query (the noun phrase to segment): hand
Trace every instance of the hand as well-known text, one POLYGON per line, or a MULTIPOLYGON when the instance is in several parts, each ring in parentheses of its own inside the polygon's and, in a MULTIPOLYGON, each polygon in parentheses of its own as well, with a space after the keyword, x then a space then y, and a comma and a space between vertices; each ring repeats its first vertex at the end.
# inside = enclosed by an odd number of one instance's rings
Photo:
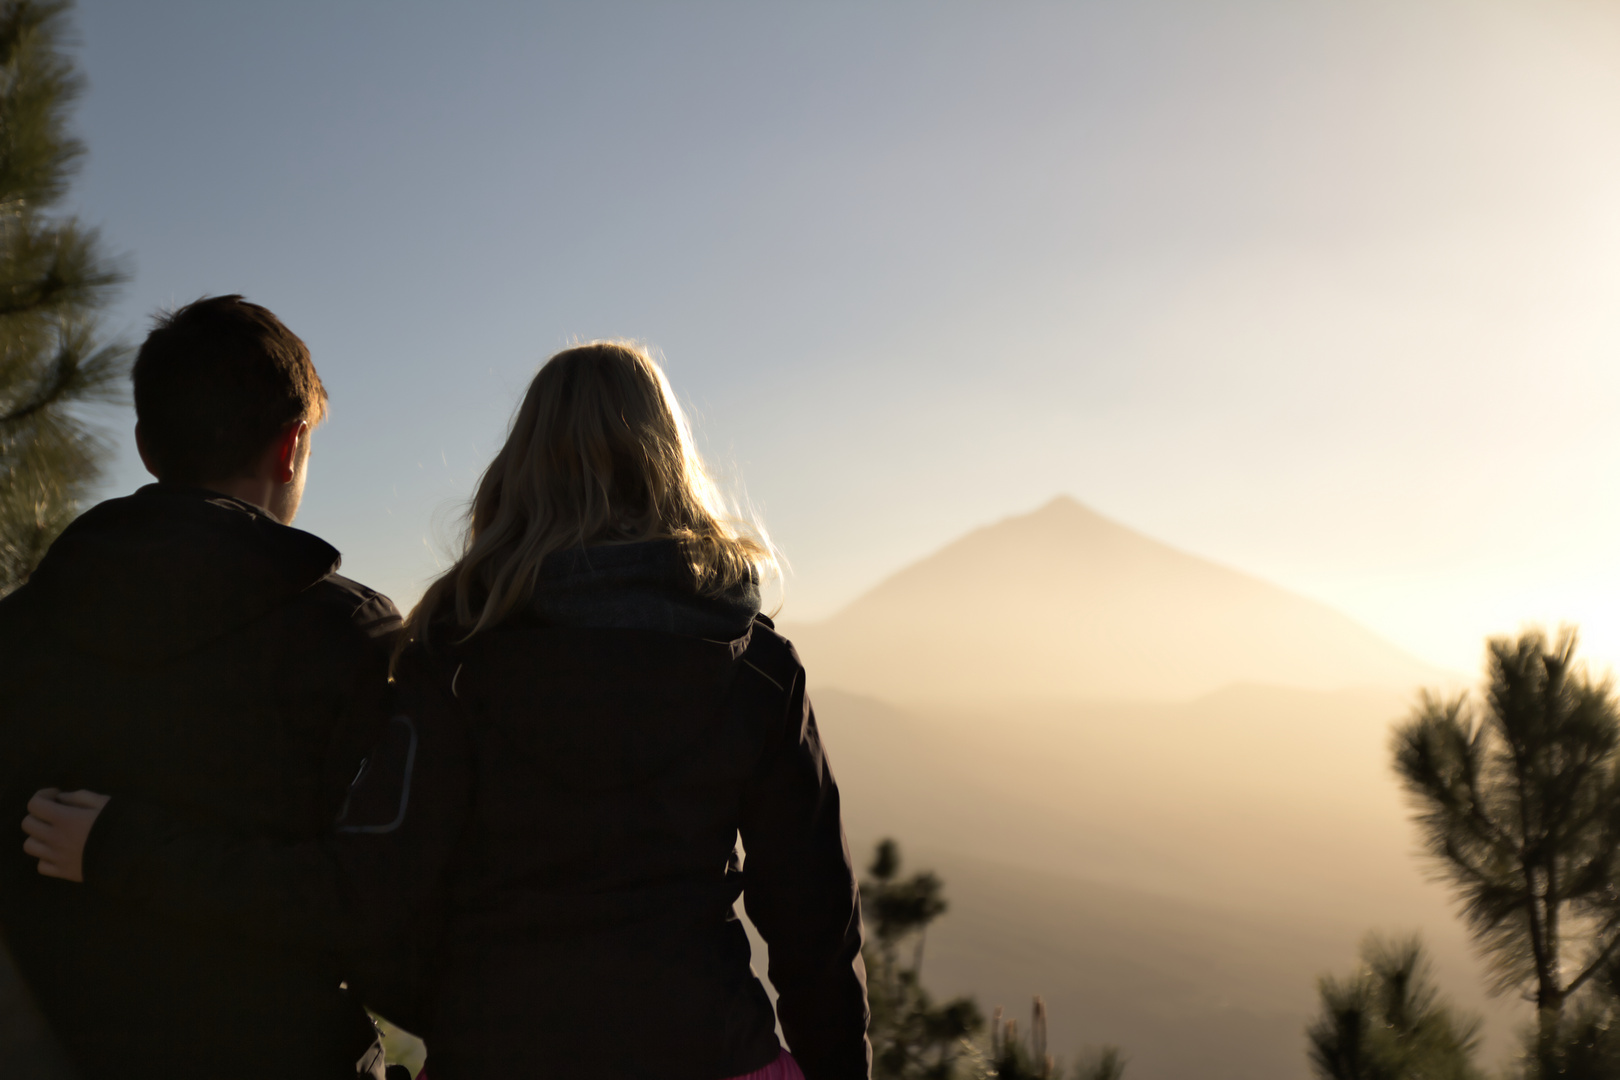
POLYGON ((27 804, 29 813, 20 826, 29 837, 23 845, 25 854, 38 858, 39 874, 83 883, 83 854, 88 837, 101 811, 110 800, 108 796, 85 790, 63 793, 53 787, 37 791, 27 804))

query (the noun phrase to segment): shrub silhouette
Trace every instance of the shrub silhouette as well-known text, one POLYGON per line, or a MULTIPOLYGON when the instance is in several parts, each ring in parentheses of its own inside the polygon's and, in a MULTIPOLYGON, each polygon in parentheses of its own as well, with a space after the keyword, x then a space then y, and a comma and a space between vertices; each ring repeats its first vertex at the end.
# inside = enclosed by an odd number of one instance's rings
POLYGON ((1473 1061, 1479 1044, 1480 1019, 1459 1015, 1440 999, 1425 950, 1417 936, 1392 941, 1372 934, 1361 944, 1361 968, 1344 980, 1325 975, 1319 982, 1321 1013, 1307 1028, 1308 1054, 1314 1073, 1323 1080, 1483 1080, 1473 1061))
MULTIPOLYGON (((1047 1052, 1047 1011, 1043 999, 1037 995, 1033 1001, 1031 1022, 1028 1040, 1020 1037, 1016 1021, 1004 1018, 1000 1007, 995 1008, 991 1022, 989 1054, 976 1075, 983 1077, 993 1077, 999 1080, 1064 1080, 1065 1072, 1060 1062, 1047 1052)), ((1125 1061, 1118 1047, 1105 1046, 1081 1051, 1068 1080, 1119 1080, 1123 1076, 1125 1061)))
MULTIPOLYGON (((1028 1040, 1019 1036, 1016 1021, 1004 1020, 999 1006, 990 1028, 988 1049, 971 1038, 985 1028, 983 1015, 973 997, 959 997, 937 1006, 920 981, 927 927, 948 909, 939 877, 926 871, 901 879, 901 854, 895 840, 883 839, 877 845, 861 889, 864 919, 869 936, 864 952, 872 1016, 869 1031, 874 1053, 873 1080, 1063 1080, 1063 1070, 1047 1052, 1045 1003, 1037 996, 1028 1040)), ((1071 1075, 1072 1080, 1119 1080, 1125 1064, 1117 1048, 1106 1047, 1084 1054, 1071 1075)))
POLYGON ((874 1053, 873 1080, 944 1080, 954 1075, 967 1038, 983 1027, 983 1016, 973 998, 961 997, 936 1007, 920 980, 927 926, 947 910, 941 881, 928 871, 900 879, 901 859, 896 841, 885 839, 878 844, 861 889, 863 916, 870 936, 864 951, 872 1016, 869 1031, 874 1053), (909 955, 902 955, 902 946, 910 944, 909 955))

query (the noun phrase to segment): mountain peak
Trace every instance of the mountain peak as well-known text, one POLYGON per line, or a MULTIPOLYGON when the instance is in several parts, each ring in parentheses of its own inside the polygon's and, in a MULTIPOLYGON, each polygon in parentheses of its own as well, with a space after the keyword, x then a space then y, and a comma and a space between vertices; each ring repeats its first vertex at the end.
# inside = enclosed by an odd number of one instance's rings
POLYGON ((1026 516, 1033 516, 1047 514, 1073 514, 1077 512, 1092 516, 1102 516, 1076 498, 1067 494, 1059 494, 1026 516))
POLYGON ((1099 522, 1118 526, 1115 522, 1070 495, 1060 494, 1031 511, 1006 517, 987 527, 992 528, 1026 521, 1099 522))
POLYGON ((1026 541, 1038 536, 1055 539, 1064 537, 1086 543, 1092 543, 1106 537, 1119 541, 1147 545, 1169 551, 1173 549, 1101 513, 1070 495, 1063 494, 1055 497, 1031 511, 1006 517, 965 534, 956 544, 980 535, 1003 535, 1023 537, 1026 541))
POLYGON ((937 552, 903 569, 822 624, 793 629, 815 682, 897 700, 981 698, 1189 698, 1235 683, 1261 683, 1329 690, 1354 685, 1414 686, 1435 673, 1329 607, 1164 544, 1100 515, 1071 496, 1061 494, 1035 510, 975 529, 937 552))

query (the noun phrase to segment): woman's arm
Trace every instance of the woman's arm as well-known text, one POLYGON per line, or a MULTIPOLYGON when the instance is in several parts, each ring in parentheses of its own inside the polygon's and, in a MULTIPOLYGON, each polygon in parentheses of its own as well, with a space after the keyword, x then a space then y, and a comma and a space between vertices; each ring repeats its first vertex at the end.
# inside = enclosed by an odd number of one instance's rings
POLYGON ((290 845, 189 819, 146 801, 115 796, 98 811, 69 805, 43 791, 30 805, 25 851, 40 859, 40 873, 76 880, 128 902, 239 935, 339 953, 370 1004, 390 1012, 363 984, 400 981, 416 964, 399 962, 416 948, 430 944, 444 889, 445 871, 469 816, 471 772, 468 739, 453 704, 433 694, 407 693, 403 701, 412 711, 397 714, 352 785, 334 830, 316 840, 290 845))
MULTIPOLYGON (((786 679, 787 706, 779 740, 767 749, 761 769, 745 794, 740 832, 745 850, 744 901, 747 913, 769 945, 769 976, 778 993, 778 1016, 789 1047, 809 1080, 854 1080, 870 1075, 870 1049, 866 1036, 868 1018, 859 892, 841 822, 839 796, 804 688, 802 669, 794 662, 791 673, 776 673, 786 679)), ((773 678, 756 669, 746 678, 773 678)))

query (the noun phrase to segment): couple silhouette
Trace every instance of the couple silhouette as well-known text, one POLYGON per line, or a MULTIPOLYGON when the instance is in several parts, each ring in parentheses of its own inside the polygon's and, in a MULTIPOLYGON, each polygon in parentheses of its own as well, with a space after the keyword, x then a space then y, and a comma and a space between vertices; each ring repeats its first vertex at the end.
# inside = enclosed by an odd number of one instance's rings
POLYGON ((23 981, 80 1076, 188 1080, 384 1077, 384 1054, 368 1010, 423 1037, 433 1080, 532 1077, 824 1080, 870 1074, 859 896, 840 817, 839 799, 794 650, 760 610, 760 581, 775 565, 764 534, 725 512, 662 370, 643 347, 602 341, 563 350, 540 367, 472 500, 462 553, 403 620, 388 598, 339 574, 339 552, 293 526, 327 396, 303 342, 262 306, 220 295, 160 316, 133 365, 137 447, 156 483, 89 509, 57 539, 28 583, 0 601, 0 791, 27 834, 0 857, 0 923, 23 981), (752 970, 738 897, 768 946, 775 1005, 752 970))

